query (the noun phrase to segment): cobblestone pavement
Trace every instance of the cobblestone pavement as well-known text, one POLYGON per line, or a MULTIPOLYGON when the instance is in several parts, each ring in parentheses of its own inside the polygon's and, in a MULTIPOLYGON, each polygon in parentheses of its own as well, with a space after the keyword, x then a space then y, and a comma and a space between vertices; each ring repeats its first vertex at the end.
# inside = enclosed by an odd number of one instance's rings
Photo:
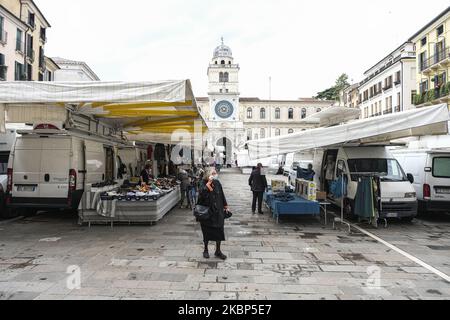
MULTIPOLYGON (((107 226, 80 227, 72 215, 42 214, 33 218, 0 225, 0 299, 216 299, 398 299, 450 299, 450 285, 441 278, 371 238, 360 234, 349 235, 345 229, 335 230, 313 218, 298 218, 282 221, 278 226, 268 215, 252 216, 250 211, 251 195, 247 183, 248 177, 231 170, 220 174, 234 216, 226 225, 227 242, 222 246, 229 259, 225 262, 214 259, 206 260, 202 258, 201 231, 189 211, 176 209, 155 226, 117 226, 112 230, 107 226), (81 267, 81 290, 68 290, 67 285, 67 267, 73 265, 81 267), (367 270, 371 267, 378 267, 381 273, 380 287, 374 289, 367 270)), ((410 224, 391 224, 388 229, 369 230, 405 250, 450 275, 450 218, 435 219, 431 218, 410 224)))

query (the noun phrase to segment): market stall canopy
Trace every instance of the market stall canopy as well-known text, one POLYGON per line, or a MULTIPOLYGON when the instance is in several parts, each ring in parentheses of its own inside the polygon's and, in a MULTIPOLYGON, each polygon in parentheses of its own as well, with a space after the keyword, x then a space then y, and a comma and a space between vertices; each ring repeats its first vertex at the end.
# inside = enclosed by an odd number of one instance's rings
POLYGON ((447 104, 443 104, 434 106, 406 111, 352 122, 343 125, 324 128, 319 128, 279 137, 250 141, 247 143, 251 159, 258 159, 276 155, 294 153, 325 147, 329 147, 349 145, 355 145, 388 143, 393 140, 414 136, 446 134, 448 133, 449 110, 447 104))
POLYGON ((5 127, 5 122, 23 122, 32 123, 38 121, 67 121, 67 110, 74 114, 93 116, 103 122, 126 132, 130 138, 134 136, 145 137, 148 142, 159 142, 164 141, 169 143, 174 132, 188 132, 192 134, 200 127, 202 133, 207 130, 207 126, 198 109, 192 89, 190 80, 177 80, 175 81, 141 82, 8 82, 0 83, 0 130, 5 127), (155 141, 150 140, 155 136, 155 141))
POLYGON ((335 125, 347 122, 353 120, 359 119, 361 112, 359 108, 335 107, 332 107, 325 109, 320 112, 307 117, 299 122, 305 123, 309 123, 318 124, 323 127, 335 125))

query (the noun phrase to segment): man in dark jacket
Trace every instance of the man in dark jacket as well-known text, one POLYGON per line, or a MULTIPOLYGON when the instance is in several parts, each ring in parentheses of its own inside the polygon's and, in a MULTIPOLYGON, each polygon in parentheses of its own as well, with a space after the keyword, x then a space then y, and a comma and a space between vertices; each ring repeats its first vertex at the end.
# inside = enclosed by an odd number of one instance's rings
POLYGON ((263 197, 266 190, 268 186, 266 176, 262 174, 262 164, 258 164, 257 168, 253 170, 249 180, 249 184, 253 193, 252 213, 255 214, 256 212, 256 204, 258 201, 258 213, 263 215, 262 207, 263 197))

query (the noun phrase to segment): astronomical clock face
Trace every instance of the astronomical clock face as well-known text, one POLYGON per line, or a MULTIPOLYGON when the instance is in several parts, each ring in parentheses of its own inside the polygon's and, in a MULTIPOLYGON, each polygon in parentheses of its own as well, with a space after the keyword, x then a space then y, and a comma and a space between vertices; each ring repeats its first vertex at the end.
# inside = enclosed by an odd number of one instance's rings
POLYGON ((217 115, 219 117, 223 119, 227 119, 231 117, 232 116, 234 112, 234 108, 232 104, 230 102, 226 101, 221 101, 217 103, 215 108, 215 112, 217 115))

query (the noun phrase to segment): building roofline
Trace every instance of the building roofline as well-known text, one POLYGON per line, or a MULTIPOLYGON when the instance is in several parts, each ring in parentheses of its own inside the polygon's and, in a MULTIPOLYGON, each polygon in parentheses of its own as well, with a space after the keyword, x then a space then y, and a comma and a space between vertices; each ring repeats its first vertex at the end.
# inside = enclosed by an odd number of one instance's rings
POLYGON ((44 21, 48 26, 49 29, 51 26, 51 25, 42 12, 33 0, 20 0, 21 3, 31 3, 31 4, 36 10, 43 19, 44 21))
POLYGON ((16 21, 17 22, 22 25, 25 30, 27 27, 27 25, 18 17, 13 13, 7 9, 7 8, 0 4, 0 9, 4 10, 6 12, 13 17, 16 21))
POLYGON ((412 36, 409 39, 409 41, 416 42, 413 40, 417 37, 432 25, 447 14, 448 13, 450 12, 450 6, 449 6, 442 12, 428 23, 412 36))
POLYGON ((377 66, 400 49, 406 45, 409 44, 415 44, 411 41, 409 40, 402 43, 402 44, 378 62, 364 72, 364 74, 366 74, 377 66))
POLYGON ((52 58, 45 56, 46 61, 47 60, 55 66, 57 70, 60 70, 61 68, 59 66, 52 58))
POLYGON ((85 67, 88 72, 96 81, 100 81, 100 79, 96 73, 92 70, 86 62, 82 61, 78 61, 66 59, 58 57, 53 57, 52 60, 56 62, 57 65, 61 64, 74 65, 79 65, 85 67), (58 62, 59 59, 59 63, 58 62))
MULTIPOLYGON (((276 100, 260 99, 256 97, 242 97, 238 99, 242 102, 250 102, 271 103, 319 103, 328 104, 332 105, 333 101, 322 100, 309 98, 301 98, 297 100, 276 100)), ((196 97, 197 102, 198 101, 209 101, 209 97, 196 97)))

